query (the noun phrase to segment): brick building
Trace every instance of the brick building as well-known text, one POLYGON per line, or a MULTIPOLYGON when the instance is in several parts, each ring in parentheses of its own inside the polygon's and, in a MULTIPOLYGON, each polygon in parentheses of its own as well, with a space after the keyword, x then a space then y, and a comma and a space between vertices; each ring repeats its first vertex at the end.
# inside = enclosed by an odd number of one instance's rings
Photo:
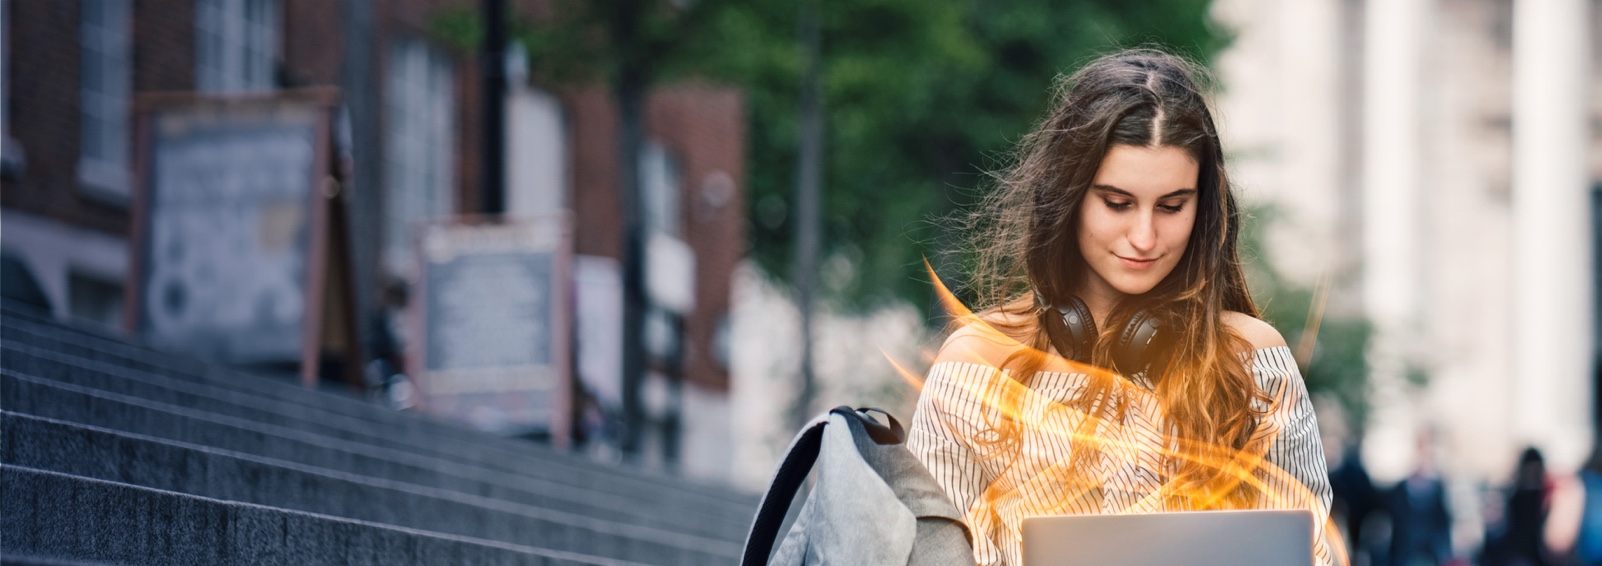
MULTIPOLYGON (((124 327, 135 167, 133 101, 143 93, 171 91, 234 94, 342 84, 345 3, 316 0, 71 0, 43 2, 0 0, 4 39, 3 96, 4 169, 0 247, 32 273, 56 316, 124 327)), ((676 84, 656 88, 647 99, 646 149, 640 163, 645 224, 691 258, 685 301, 651 311, 671 315, 670 335, 656 346, 676 349, 683 379, 649 376, 643 388, 648 410, 683 433, 658 444, 677 446, 688 473, 721 478, 730 460, 719 452, 727 430, 728 366, 725 341, 732 269, 743 253, 744 109, 739 91, 707 84, 676 84)), ((410 223, 422 218, 474 212, 480 208, 481 79, 477 50, 454 46, 434 32, 441 17, 478 9, 474 0, 374 0, 371 4, 378 138, 351 140, 377 148, 383 164, 378 183, 381 213, 375 259, 380 288, 412 277, 410 223)), ((576 374, 604 411, 614 410, 621 393, 621 205, 617 162, 617 110, 604 85, 538 85, 516 72, 507 96, 507 210, 511 216, 569 211, 574 222, 576 374)), ((545 2, 508 2, 525 19, 541 18, 545 2)))

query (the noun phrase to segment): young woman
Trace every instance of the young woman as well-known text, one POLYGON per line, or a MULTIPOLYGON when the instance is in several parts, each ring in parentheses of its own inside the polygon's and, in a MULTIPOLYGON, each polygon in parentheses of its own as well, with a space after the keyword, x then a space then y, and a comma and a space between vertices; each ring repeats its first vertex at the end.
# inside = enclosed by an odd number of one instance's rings
POLYGON ((927 377, 907 443, 966 517, 978 564, 1020 564, 1021 521, 1036 515, 1248 508, 1306 508, 1315 513, 1317 561, 1333 561, 1323 534, 1331 495, 1316 424, 1301 376, 1281 334, 1257 317, 1236 250, 1241 218, 1226 174, 1218 135, 1194 67, 1173 55, 1140 49, 1101 57, 1065 80, 1049 117, 1022 141, 1015 165, 999 177, 997 190, 970 228, 979 257, 969 285, 979 296, 978 314, 963 318, 942 347, 927 377))

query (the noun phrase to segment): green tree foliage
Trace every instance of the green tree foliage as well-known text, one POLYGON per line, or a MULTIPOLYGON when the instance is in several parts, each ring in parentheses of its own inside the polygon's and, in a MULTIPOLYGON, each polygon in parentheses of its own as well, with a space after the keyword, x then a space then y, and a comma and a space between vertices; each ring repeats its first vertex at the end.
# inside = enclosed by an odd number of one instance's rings
MULTIPOLYGON (((1341 405, 1354 432, 1360 435, 1363 424, 1367 421, 1369 384, 1366 352, 1373 328, 1365 318, 1335 314, 1325 306, 1327 293, 1321 295, 1318 289, 1291 281, 1275 270, 1269 263, 1256 259, 1261 256, 1264 229, 1279 216, 1272 207, 1259 207, 1249 213, 1242 234, 1242 247, 1252 293, 1262 312, 1263 318, 1281 332, 1296 355, 1310 394, 1332 396, 1341 405), (1308 320, 1321 313, 1311 327, 1308 320)), ((1332 284, 1338 283, 1338 278, 1331 277, 1332 284)), ((1421 377, 1414 385, 1422 385, 1421 377)))
MULTIPOLYGON (((648 83, 660 78, 696 74, 713 66, 703 55, 710 51, 703 46, 714 39, 708 27, 734 0, 552 0, 543 17, 531 20, 514 11, 508 17, 509 38, 523 44, 530 59, 530 71, 542 80, 564 85, 615 81, 623 66, 646 66, 648 83)), ((429 19, 429 35, 464 55, 477 53, 484 38, 483 14, 476 2, 441 8, 429 19)))
MULTIPOLYGON (((824 108, 826 115, 824 222, 824 256, 839 259, 824 262, 824 293, 845 306, 864 307, 892 298, 930 306, 931 288, 920 257, 938 258, 952 252, 957 240, 938 219, 972 204, 988 187, 987 173, 1003 166, 1013 145, 1046 111, 1054 79, 1101 53, 1123 46, 1156 45, 1205 60, 1223 44, 1223 35, 1209 24, 1206 0, 1052 2, 1039 0, 993 3, 910 0, 821 0, 824 108)), ((751 255, 769 274, 787 279, 794 231, 789 213, 794 196, 798 98, 803 62, 797 38, 799 11, 794 1, 756 0, 726 7, 710 22, 701 71, 744 87, 750 113, 748 177, 751 255)))

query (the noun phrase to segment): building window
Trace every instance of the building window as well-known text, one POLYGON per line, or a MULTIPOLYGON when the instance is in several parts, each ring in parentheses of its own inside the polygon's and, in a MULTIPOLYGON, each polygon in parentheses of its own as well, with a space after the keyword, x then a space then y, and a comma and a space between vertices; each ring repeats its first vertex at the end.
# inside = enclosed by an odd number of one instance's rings
POLYGON ((676 237, 683 237, 681 209, 680 168, 678 162, 662 144, 653 141, 645 143, 639 162, 640 193, 643 207, 642 214, 644 224, 649 230, 676 237))
POLYGON ((386 126, 385 260, 392 274, 408 274, 411 267, 413 229, 418 221, 452 213, 454 172, 455 131, 452 64, 447 56, 421 41, 408 40, 395 43, 390 53, 386 91, 386 126))
MULTIPOLYGON (((656 141, 647 141, 638 162, 641 217, 645 239, 645 280, 646 292, 653 306, 660 307, 681 318, 693 310, 695 302, 695 251, 685 240, 682 210, 681 169, 678 161, 668 149, 656 141)), ((682 323, 676 326, 682 334, 682 323)))
POLYGON ((10 90, 8 70, 10 66, 9 32, 10 18, 9 0, 0 0, 0 134, 9 134, 9 96, 10 90))
POLYGON ((0 180, 11 182, 21 179, 25 161, 20 143, 11 137, 10 115, 9 111, 11 87, 9 73, 11 51, 9 47, 10 25, 10 0, 0 0, 0 180))
POLYGON ((82 4, 81 42, 81 149, 78 171, 79 179, 89 191, 121 199, 126 199, 129 191, 129 123, 131 82, 130 3, 122 0, 84 0, 82 4))
POLYGON ((10 67, 10 29, 10 0, 0 0, 0 134, 8 138, 10 130, 9 113, 9 106, 11 89, 8 71, 10 67))
POLYGON ((516 157, 507 160, 507 211, 510 215, 530 217, 550 214, 568 207, 566 134, 560 100, 554 95, 532 88, 521 82, 513 82, 507 94, 507 153, 516 157))
POLYGON ((274 88, 274 65, 277 58, 281 8, 279 0, 196 0, 197 52, 197 83, 199 91, 232 93, 265 91, 274 88))

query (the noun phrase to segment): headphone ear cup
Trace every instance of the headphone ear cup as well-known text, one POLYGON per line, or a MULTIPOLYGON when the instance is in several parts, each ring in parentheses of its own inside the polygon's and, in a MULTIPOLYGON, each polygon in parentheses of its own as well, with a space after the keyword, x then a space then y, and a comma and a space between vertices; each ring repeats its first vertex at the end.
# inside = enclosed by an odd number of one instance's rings
POLYGON ((1126 375, 1131 375, 1145 371, 1151 366, 1152 361, 1166 349, 1170 331, 1164 319, 1143 310, 1136 313, 1122 331, 1112 349, 1114 370, 1126 375))
POLYGON ((1083 363, 1089 363, 1092 347, 1098 335, 1094 319, 1087 305, 1077 297, 1070 297, 1066 304, 1056 308, 1062 316, 1062 320, 1066 329, 1068 348, 1066 349, 1059 345, 1059 353, 1068 359, 1083 363))

